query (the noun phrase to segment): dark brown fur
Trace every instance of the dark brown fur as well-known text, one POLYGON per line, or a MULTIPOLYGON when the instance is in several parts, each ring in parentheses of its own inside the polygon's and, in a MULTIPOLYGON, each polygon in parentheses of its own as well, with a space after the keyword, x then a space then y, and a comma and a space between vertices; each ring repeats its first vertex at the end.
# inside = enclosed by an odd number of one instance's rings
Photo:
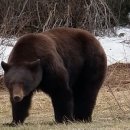
POLYGON ((98 93, 104 80, 105 75, 107 66, 106 56, 103 49, 98 41, 88 32, 83 30, 70 28, 59 28, 48 31, 42 33, 30 34, 25 35, 19 39, 12 51, 10 55, 8 60, 8 64, 2 62, 2 66, 5 71, 5 85, 9 88, 12 106, 13 118, 13 122, 17 123, 21 122, 22 124, 28 114, 28 110, 30 105, 33 91, 37 90, 41 90, 46 93, 51 97, 55 115, 55 119, 57 122, 61 122, 69 120, 87 121, 91 121, 93 111, 98 93), (21 85, 23 90, 24 96, 22 100, 15 100, 20 102, 14 102, 14 95, 12 90, 21 85), (40 63, 37 61, 35 60, 40 59, 40 63), (12 78, 14 73, 14 80, 12 78), (14 84, 9 83, 12 81, 14 84), (34 64, 33 61, 36 61, 34 64))

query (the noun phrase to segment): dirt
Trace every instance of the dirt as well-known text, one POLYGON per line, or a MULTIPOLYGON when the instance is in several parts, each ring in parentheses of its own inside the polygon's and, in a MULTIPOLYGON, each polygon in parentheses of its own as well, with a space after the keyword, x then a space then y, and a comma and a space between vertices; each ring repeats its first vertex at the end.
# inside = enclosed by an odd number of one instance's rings
POLYGON ((104 84, 104 86, 108 88, 108 89, 112 88, 114 90, 118 91, 130 89, 130 64, 117 63, 109 66, 108 66, 106 78, 104 84))
POLYGON ((0 90, 4 90, 5 88, 4 82, 3 79, 3 75, 0 75, 0 90))

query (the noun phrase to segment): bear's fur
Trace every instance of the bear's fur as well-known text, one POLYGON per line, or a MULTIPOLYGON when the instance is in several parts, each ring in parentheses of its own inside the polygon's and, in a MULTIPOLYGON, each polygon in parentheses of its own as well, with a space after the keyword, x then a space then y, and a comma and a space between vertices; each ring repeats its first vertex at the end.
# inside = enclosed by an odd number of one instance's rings
POLYGON ((97 96, 105 77, 107 65, 106 56, 103 49, 98 41, 94 37, 93 35, 88 32, 84 30, 71 28, 57 28, 51 30, 40 33, 27 34, 23 36, 18 40, 13 49, 8 59, 8 63, 2 62, 1 64, 4 70, 4 75, 5 83, 9 91, 10 95, 10 99, 12 106, 12 111, 13 119, 12 123, 18 124, 19 123, 23 123, 25 119, 28 115, 28 111, 31 104, 31 99, 34 91, 40 90, 46 93, 50 96, 54 110, 55 118, 56 122, 61 122, 70 120, 85 121, 90 122, 92 118, 92 114, 96 101, 97 96))

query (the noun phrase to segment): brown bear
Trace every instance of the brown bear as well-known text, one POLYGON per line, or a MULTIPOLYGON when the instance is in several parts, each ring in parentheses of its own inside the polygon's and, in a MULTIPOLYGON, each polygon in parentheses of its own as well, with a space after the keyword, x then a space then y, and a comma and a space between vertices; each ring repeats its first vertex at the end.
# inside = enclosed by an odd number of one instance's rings
POLYGON ((106 56, 103 49, 98 41, 93 35, 88 32, 84 30, 71 28, 57 28, 41 33, 35 33, 27 34, 19 38, 12 51, 10 55, 7 63, 2 61, 1 65, 4 71, 4 78, 5 84, 9 91, 10 95, 10 99, 12 106, 12 111, 13 119, 12 124, 23 123, 25 119, 28 115, 28 111, 31 104, 31 99, 35 90, 40 90, 46 93, 50 96, 54 110, 55 120, 60 123, 68 121, 83 121, 90 122, 92 119, 92 114, 96 101, 97 96, 103 82, 106 73, 107 63, 106 56))

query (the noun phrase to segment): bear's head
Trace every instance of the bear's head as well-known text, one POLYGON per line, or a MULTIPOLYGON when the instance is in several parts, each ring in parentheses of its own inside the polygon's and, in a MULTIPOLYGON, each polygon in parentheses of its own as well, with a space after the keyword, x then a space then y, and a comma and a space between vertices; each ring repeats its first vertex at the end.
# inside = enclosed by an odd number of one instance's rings
POLYGON ((35 60, 37 61, 22 63, 24 64, 16 64, 18 65, 13 64, 9 64, 2 61, 1 64, 2 67, 4 71, 4 81, 6 86, 9 91, 11 99, 12 100, 15 102, 19 102, 22 101, 23 98, 35 90, 40 83, 42 79, 42 68, 40 62, 40 60, 35 60))

